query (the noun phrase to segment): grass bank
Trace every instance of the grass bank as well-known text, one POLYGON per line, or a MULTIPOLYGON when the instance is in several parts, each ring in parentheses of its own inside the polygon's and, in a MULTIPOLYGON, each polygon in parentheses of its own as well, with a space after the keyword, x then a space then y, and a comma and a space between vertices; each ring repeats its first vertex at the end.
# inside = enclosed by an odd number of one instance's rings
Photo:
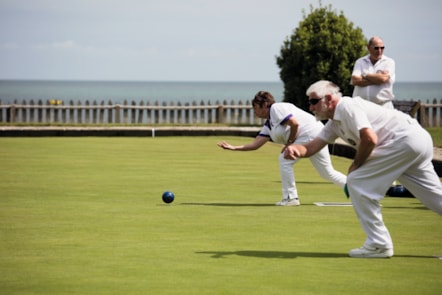
POLYGON ((438 147, 442 147, 442 128, 428 128, 427 131, 431 134, 433 141, 434 146, 438 147))

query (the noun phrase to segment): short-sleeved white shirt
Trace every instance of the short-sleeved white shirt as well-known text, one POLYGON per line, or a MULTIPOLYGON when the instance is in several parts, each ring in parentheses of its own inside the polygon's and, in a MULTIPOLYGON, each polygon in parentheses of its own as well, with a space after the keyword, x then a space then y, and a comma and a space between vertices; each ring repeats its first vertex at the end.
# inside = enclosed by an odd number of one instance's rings
POLYGON ((378 141, 377 145, 381 145, 385 142, 393 139, 407 127, 413 119, 408 115, 395 109, 388 109, 358 97, 353 98, 347 97, 342 97, 335 108, 334 117, 327 122, 318 137, 329 143, 332 143, 339 137, 352 146, 357 149, 360 143, 359 131, 364 128, 370 128, 375 132, 378 137, 378 141))
POLYGON ((359 86, 354 86, 353 97, 358 96, 371 101, 378 104, 382 104, 386 102, 390 101, 394 99, 393 89, 393 85, 395 81, 395 63, 393 59, 383 55, 382 58, 373 65, 368 55, 358 59, 355 64, 353 69, 352 76, 360 76, 364 74, 375 73, 379 71, 389 71, 390 78, 388 82, 378 85, 371 85, 363 87, 359 86))
POLYGON ((267 119, 258 136, 263 136, 270 137, 274 143, 286 144, 290 134, 290 127, 286 123, 292 116, 299 122, 298 133, 295 142, 307 142, 313 138, 319 133, 323 126, 324 125, 311 114, 301 109, 290 103, 279 102, 271 105, 269 119, 267 119))

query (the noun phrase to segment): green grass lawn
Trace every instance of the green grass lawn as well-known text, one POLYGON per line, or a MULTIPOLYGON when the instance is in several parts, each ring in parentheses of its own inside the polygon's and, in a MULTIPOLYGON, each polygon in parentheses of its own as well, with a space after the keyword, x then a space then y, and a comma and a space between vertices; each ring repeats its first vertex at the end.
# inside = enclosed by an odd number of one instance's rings
MULTIPOLYGON (((233 152, 222 150, 215 145, 218 140, 226 139, 236 145, 253 139, 240 137, 160 137, 154 138, 104 137, 50 138, 0 138, 1 177, 0 182, 0 294, 352 294, 440 294, 442 287, 442 260, 434 256, 442 256, 442 218, 424 207, 418 200, 410 198, 386 198, 382 201, 384 218, 395 243, 395 256, 390 259, 354 259, 347 256, 349 249, 361 246, 365 238, 351 207, 317 207, 314 202, 348 202, 340 188, 321 179, 306 158, 295 166, 302 207, 277 207, 273 204, 280 199, 280 183, 277 157, 281 147, 270 143, 255 152, 233 152), (161 194, 167 190, 173 191, 177 197, 172 204, 162 203, 161 194)), ((335 168, 346 173, 350 159, 332 157, 335 168)))
POLYGON ((431 134, 433 140, 434 146, 441 147, 442 147, 442 128, 435 127, 433 128, 429 128, 425 129, 431 134))

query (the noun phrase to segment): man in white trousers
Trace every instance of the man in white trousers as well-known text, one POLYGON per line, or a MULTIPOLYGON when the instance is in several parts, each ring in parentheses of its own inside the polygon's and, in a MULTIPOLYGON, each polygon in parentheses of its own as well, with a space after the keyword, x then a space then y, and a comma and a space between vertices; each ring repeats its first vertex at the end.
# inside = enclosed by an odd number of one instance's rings
MULTIPOLYGON (((298 108, 294 105, 290 103, 276 102, 271 93, 264 91, 259 91, 255 96, 252 102, 255 114, 259 117, 266 120, 264 125, 254 141, 248 144, 234 146, 224 141, 217 143, 220 147, 227 150, 240 151, 250 151, 258 149, 270 140, 283 145, 283 149, 279 155, 280 172, 282 185, 282 200, 276 203, 277 206, 299 206, 300 202, 295 180, 295 176, 293 166, 298 160, 285 159, 283 152, 286 147, 295 143, 306 143, 315 137, 323 127, 322 122, 317 122, 313 115, 298 108)), ((346 181, 346 176, 333 168, 328 148, 324 147, 314 156, 310 160, 320 176, 334 183, 344 189, 346 181)))
POLYGON ((284 154, 287 159, 294 159, 312 156, 326 145, 333 142, 339 137, 355 148, 356 152, 354 159, 348 170, 347 181, 347 187, 353 206, 361 225, 367 236, 363 246, 348 252, 351 257, 373 258, 392 257, 394 253, 393 248, 393 243, 388 230, 384 223, 379 202, 384 196, 387 189, 394 180, 398 180, 418 199, 427 207, 442 216, 442 184, 432 165, 433 153, 433 144, 431 136, 421 127, 417 121, 406 114, 396 110, 388 109, 358 97, 342 97, 338 86, 328 81, 318 81, 310 86, 306 92, 310 105, 310 110, 314 113, 318 120, 329 120, 316 138, 304 145, 292 145, 287 147, 284 154))

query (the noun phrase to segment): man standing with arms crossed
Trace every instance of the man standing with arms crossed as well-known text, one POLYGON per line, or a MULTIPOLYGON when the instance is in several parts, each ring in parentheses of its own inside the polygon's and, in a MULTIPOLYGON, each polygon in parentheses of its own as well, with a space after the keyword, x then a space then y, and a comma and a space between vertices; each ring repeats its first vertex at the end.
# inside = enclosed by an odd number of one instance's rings
POLYGON ((383 40, 379 37, 372 37, 369 41, 367 47, 369 54, 357 60, 354 66, 351 79, 351 84, 354 85, 353 97, 358 96, 390 109, 394 108, 392 101, 394 98, 393 89, 393 85, 395 81, 395 63, 393 59, 383 55, 385 47, 383 40))
POLYGON ((316 138, 305 144, 288 146, 285 150, 284 157, 292 160, 313 155, 329 143, 333 143, 338 136, 355 148, 356 152, 354 159, 348 170, 347 181, 348 192, 352 202, 354 210, 367 237, 362 247, 349 251, 350 257, 369 258, 386 258, 394 256, 393 243, 388 230, 384 224, 379 201, 384 198, 386 190, 396 178, 418 199, 427 207, 442 216, 442 184, 432 165, 433 153, 433 144, 432 139, 428 132, 420 126, 418 122, 408 115, 397 110, 391 110, 367 101, 359 97, 342 97, 338 86, 328 81, 318 81, 309 87, 306 93, 308 97, 311 111, 318 120, 329 120, 316 138))

